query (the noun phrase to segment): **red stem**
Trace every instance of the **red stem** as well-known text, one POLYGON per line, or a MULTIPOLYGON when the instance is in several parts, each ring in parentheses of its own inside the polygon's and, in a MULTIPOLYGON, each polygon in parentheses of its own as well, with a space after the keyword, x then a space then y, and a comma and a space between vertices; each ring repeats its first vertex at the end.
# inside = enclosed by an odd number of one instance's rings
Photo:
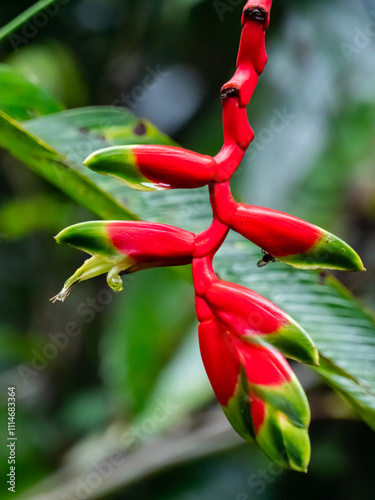
POLYGON ((231 195, 229 180, 240 164, 244 154, 254 137, 253 132, 248 121, 246 107, 251 98, 267 60, 265 49, 265 30, 268 26, 272 0, 248 0, 243 11, 241 37, 237 60, 237 69, 231 80, 222 87, 223 125, 224 143, 222 148, 215 158, 219 168, 215 182, 209 185, 210 199, 214 218, 213 222, 209 228, 196 236, 195 241, 195 251, 193 261, 193 277, 196 294, 202 298, 212 282, 219 280, 212 267, 213 257, 222 244, 228 234, 230 222, 237 209, 238 205, 231 195))
POLYGON ((211 206, 213 211, 214 217, 223 224, 229 225, 232 217, 235 212, 236 212, 238 204, 234 199, 231 193, 230 186, 230 181, 226 181, 228 182, 211 184, 209 188, 211 206))
POLYGON ((213 257, 224 241, 229 231, 229 227, 221 222, 215 217, 212 223, 208 229, 196 235, 195 240, 195 248, 194 257, 197 258, 203 257, 209 255, 213 257))

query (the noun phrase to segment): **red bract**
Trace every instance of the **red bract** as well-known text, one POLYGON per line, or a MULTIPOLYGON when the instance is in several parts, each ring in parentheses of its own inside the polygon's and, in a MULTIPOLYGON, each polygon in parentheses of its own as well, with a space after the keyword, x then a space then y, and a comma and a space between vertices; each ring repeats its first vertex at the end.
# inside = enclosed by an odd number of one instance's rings
POLYGON ((310 456, 310 448, 308 434, 308 428, 310 421, 310 413, 308 404, 304 391, 284 358, 278 353, 259 346, 245 345, 238 340, 234 340, 243 369, 240 376, 241 385, 238 389, 237 393, 224 410, 232 425, 237 426, 236 430, 246 439, 253 438, 266 454, 277 463, 298 471, 306 471, 310 456))
POLYGON ((92 154, 85 160, 84 164, 91 169, 102 174, 112 175, 132 187, 139 190, 155 190, 177 188, 195 188, 203 186, 214 180, 217 172, 218 166, 214 158, 177 147, 150 145, 117 146, 100 150, 92 154))
POLYGON ((64 285, 63 290, 51 300, 65 300, 74 284, 102 274, 107 274, 107 281, 109 286, 116 291, 122 290, 121 274, 126 274, 153 267, 184 265, 191 263, 195 248, 195 235, 187 231, 163 224, 129 221, 95 221, 83 223, 68 227, 56 236, 56 241, 77 248, 90 254, 92 257, 86 261, 64 285))
POLYGON ((268 254, 290 265, 300 268, 321 268, 338 269, 352 271, 364 271, 362 261, 354 250, 342 240, 330 233, 312 224, 287 214, 278 211, 260 207, 238 204, 235 212, 228 222, 229 226, 260 247, 268 254))
POLYGON ((261 266, 276 258, 294 267, 305 269, 326 268, 353 271, 364 271, 363 263, 357 253, 347 244, 339 238, 319 227, 290 215, 272 209, 236 203, 230 192, 229 183, 216 184, 212 190, 211 199, 215 215, 223 223, 260 247, 268 255, 258 264, 261 266))
POLYGON ((230 331, 232 335, 250 344, 276 348, 286 356, 308 364, 318 364, 319 356, 313 342, 303 328, 284 312, 271 302, 257 293, 239 285, 219 280, 206 272, 206 276, 202 279, 203 266, 199 268, 194 259, 193 272, 200 275, 195 281, 201 284, 205 278, 204 287, 196 288, 202 302, 196 301, 198 318, 202 321, 209 318, 209 310, 214 318, 219 321, 224 328, 230 331))
POLYGON ((157 223, 137 222, 130 221, 126 222, 119 222, 116 221, 107 223, 106 228, 109 237, 113 246, 121 253, 127 255, 137 261, 142 263, 164 261, 168 262, 168 265, 173 265, 173 262, 182 263, 190 263, 192 258, 195 246, 195 235, 182 229, 157 223))
POLYGON ((237 231, 268 252, 277 257, 281 257, 292 254, 299 254, 307 251, 322 238, 322 231, 317 227, 309 223, 292 216, 273 210, 260 207, 238 204, 236 211, 230 219, 230 226, 237 231))
POLYGON ((224 328, 219 321, 213 319, 201 323, 199 327, 199 339, 201 354, 206 371, 214 391, 227 417, 235 429, 244 439, 255 440, 267 455, 277 463, 299 471, 305 471, 309 460, 310 452, 307 430, 311 418, 306 398, 302 389, 285 359, 278 353, 260 346, 248 344, 232 334, 231 330, 224 328))
POLYGON ((212 319, 199 324, 199 341, 202 358, 209 379, 216 396, 222 406, 227 406, 230 398, 234 395, 237 385, 241 366, 237 351, 229 335, 221 324, 216 319, 212 319))
POLYGON ((84 163, 94 171, 114 176, 133 188, 141 190, 156 190, 174 188, 195 188, 208 185, 214 221, 208 229, 196 235, 181 229, 161 224, 141 222, 91 222, 70 227, 57 236, 57 241, 74 246, 93 255, 66 283, 63 290, 55 299, 64 300, 74 283, 105 273, 109 284, 115 291, 123 288, 120 275, 151 267, 192 264, 201 354, 209 378, 216 395, 234 429, 245 439, 253 439, 275 463, 304 472, 309 461, 310 449, 307 431, 310 419, 309 407, 304 392, 284 356, 309 364, 318 364, 319 356, 313 342, 303 328, 275 305, 255 292, 241 286, 219 280, 213 269, 212 260, 231 228, 257 245, 267 254, 258 263, 259 267, 277 259, 298 268, 330 268, 350 270, 364 270, 360 258, 345 242, 313 224, 275 210, 237 203, 231 195, 229 181, 238 167, 254 135, 247 118, 247 107, 267 60, 264 36, 270 19, 271 0, 249 0, 243 9, 242 32, 235 74, 221 89, 224 144, 218 154, 213 157, 171 146, 119 146, 96 151, 84 163))

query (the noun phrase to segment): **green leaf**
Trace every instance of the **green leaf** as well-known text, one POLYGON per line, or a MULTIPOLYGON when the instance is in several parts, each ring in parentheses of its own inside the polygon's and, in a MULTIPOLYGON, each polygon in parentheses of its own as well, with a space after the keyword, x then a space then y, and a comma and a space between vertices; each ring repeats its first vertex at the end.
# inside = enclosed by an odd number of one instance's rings
MULTIPOLYGON (((248 287, 265 296, 290 314, 311 336, 325 360, 317 370, 331 386, 340 392, 352 405, 371 427, 375 427, 375 319, 331 276, 322 284, 318 273, 291 269, 279 262, 260 269, 255 266, 261 255, 255 246, 233 233, 215 259, 215 269, 222 278, 248 287)), ((13 134, 5 127, 9 138, 17 141, 17 147, 11 150, 19 158, 19 151, 27 147, 32 155, 33 146, 38 145, 55 158, 69 154, 70 163, 65 160, 65 165, 81 176, 79 180, 92 188, 95 184, 103 196, 111 196, 119 202, 130 207, 143 219, 170 223, 196 232, 206 228, 212 218, 206 188, 195 190, 176 190, 171 192, 139 193, 126 188, 114 179, 91 172, 85 172, 79 162, 92 151, 110 145, 136 143, 168 143, 168 139, 159 133, 146 122, 137 122, 134 117, 125 111, 111 108, 89 108, 65 112, 26 123, 28 129, 49 143, 49 147, 26 134, 19 135, 17 123, 10 123, 13 134), (146 129, 146 133, 138 136, 138 132, 146 129)), ((89 206, 93 201, 84 195, 78 197, 71 193, 72 197, 89 206)), ((31 165, 35 170, 35 156, 31 165)), ((4 143, 4 133, 0 139, 4 143)), ((55 185, 62 185, 55 181, 55 185)))
MULTIPOLYGON (((136 118, 131 112, 121 108, 111 107, 87 107, 66 111, 27 122, 23 125, 28 131, 47 143, 57 152, 64 156, 72 167, 94 183, 98 188, 112 197, 126 210, 129 205, 127 191, 120 181, 94 172, 81 164, 87 156, 96 150, 110 146, 125 144, 155 144, 176 145, 173 141, 146 120, 136 118)), ((115 214, 103 218, 109 219, 131 219, 135 217, 129 211, 127 216, 115 214)))
POLYGON ((64 106, 55 100, 39 86, 33 83, 11 67, 4 64, 0 64, 0 109, 15 119, 20 120, 26 120, 40 116, 56 113, 62 110, 64 106))
POLYGON ((39 138, 37 138, 29 133, 16 121, 0 110, 0 146, 7 150, 16 158, 22 161, 32 170, 53 184, 76 201, 103 218, 118 218, 135 219, 135 216, 104 191, 97 187, 95 183, 79 171, 79 165, 72 162, 67 156, 62 154, 39 138))
MULTIPOLYGON (((30 121, 25 125, 28 131, 35 134, 63 153, 71 154, 73 159, 81 163, 90 153, 104 147, 129 144, 157 144, 176 145, 171 139, 146 120, 136 118, 134 114, 124 108, 105 106, 79 108, 62 112, 52 116, 48 116, 30 121)), ((95 178, 99 178, 98 174, 95 178)))

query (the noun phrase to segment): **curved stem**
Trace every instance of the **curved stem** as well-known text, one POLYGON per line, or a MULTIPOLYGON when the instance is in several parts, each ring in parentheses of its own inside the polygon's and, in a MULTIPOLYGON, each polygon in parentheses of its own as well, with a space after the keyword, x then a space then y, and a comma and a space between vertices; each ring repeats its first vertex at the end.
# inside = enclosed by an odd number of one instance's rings
POLYGON ((215 216, 212 223, 208 229, 198 234, 195 239, 195 244, 196 246, 194 256, 196 258, 205 257, 203 256, 212 255, 212 258, 224 241, 229 231, 228 226, 219 221, 215 216))
POLYGON ((194 288, 197 296, 204 297, 207 291, 213 283, 219 280, 213 269, 212 263, 214 254, 212 254, 199 258, 194 258, 192 265, 194 288))
POLYGON ((236 212, 238 204, 234 199, 231 193, 230 186, 230 181, 222 183, 217 183, 210 185, 209 189, 211 206, 213 211, 214 217, 227 226, 230 227, 230 222, 233 215, 236 212))
POLYGON ((209 228, 196 236, 196 248, 192 264, 193 279, 195 291, 198 296, 203 296, 211 285, 211 284, 219 279, 215 273, 213 267, 213 257, 224 241, 229 231, 229 227, 222 223, 215 217, 209 228))

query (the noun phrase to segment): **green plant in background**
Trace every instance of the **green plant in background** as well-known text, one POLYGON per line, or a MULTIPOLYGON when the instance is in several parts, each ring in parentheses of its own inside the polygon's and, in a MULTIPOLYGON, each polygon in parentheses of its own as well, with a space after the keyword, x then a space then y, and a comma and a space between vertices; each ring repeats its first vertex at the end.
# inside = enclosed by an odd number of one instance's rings
MULTIPOLYGON (((61 111, 62 106, 11 68, 2 65, 1 88, 14 89, 4 98, 0 97, 1 116, 0 129, 0 143, 10 153, 75 200, 104 219, 145 219, 182 226, 196 234, 208 222, 209 206, 201 196, 188 191, 134 194, 126 189, 116 180, 103 177, 84 168, 82 163, 87 155, 101 148, 126 144, 162 144, 174 146, 173 142, 145 120, 136 118, 129 112, 119 109, 98 107, 61 111)), ((258 271, 253 265, 254 258, 259 261, 258 252, 253 246, 233 235, 229 243, 218 254, 215 261, 223 279, 234 281, 253 289, 270 299, 296 319, 309 334, 319 349, 321 362, 315 370, 348 401, 369 425, 374 428, 374 374, 373 367, 374 324, 372 318, 334 278, 328 277, 323 285, 319 275, 282 267, 279 263, 258 271)), ((160 429, 190 413, 209 398, 209 389, 202 397, 201 379, 194 381, 193 369, 183 364, 180 352, 174 363, 184 365, 183 383, 172 384, 172 367, 165 371, 164 382, 160 380, 149 393, 143 395, 143 402, 132 422, 140 422, 154 413, 156 394, 166 395, 178 404, 178 410, 164 422, 160 429), (196 398, 183 396, 195 392, 196 398)), ((112 491, 116 482, 112 476, 103 482, 102 490, 94 492, 96 496, 112 491)), ((77 486, 73 477, 65 483, 65 493, 72 492, 77 486)), ((118 440, 121 448, 126 449, 133 442, 118 440)), ((156 342, 154 355, 159 357, 162 350, 156 342)), ((159 296, 161 288, 155 282, 153 289, 159 296)), ((55 228, 62 227, 61 221, 55 221, 55 228)), ((147 360, 154 360, 152 353, 147 353, 147 360)), ((97 460, 105 459, 105 451, 97 460)), ((163 311, 171 310, 166 303, 163 311)), ((170 458, 172 464, 178 452, 170 458)), ((90 473, 86 468, 83 479, 90 473)), ((121 484, 127 484, 124 476, 121 484)), ((174 327, 175 334, 179 329, 174 327)))

